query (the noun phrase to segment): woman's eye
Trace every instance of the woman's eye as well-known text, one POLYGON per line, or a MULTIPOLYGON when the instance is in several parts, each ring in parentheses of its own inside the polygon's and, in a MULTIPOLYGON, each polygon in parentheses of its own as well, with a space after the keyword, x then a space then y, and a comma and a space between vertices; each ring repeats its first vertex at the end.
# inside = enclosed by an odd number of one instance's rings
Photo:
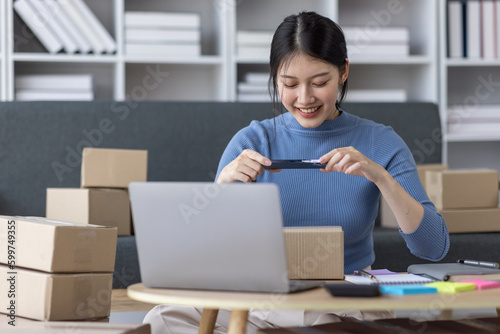
POLYGON ((283 83, 283 85, 287 88, 293 88, 297 86, 296 84, 289 84, 283 83))
POLYGON ((326 81, 322 83, 314 83, 313 85, 317 87, 321 87, 325 86, 328 82, 329 81, 326 81))

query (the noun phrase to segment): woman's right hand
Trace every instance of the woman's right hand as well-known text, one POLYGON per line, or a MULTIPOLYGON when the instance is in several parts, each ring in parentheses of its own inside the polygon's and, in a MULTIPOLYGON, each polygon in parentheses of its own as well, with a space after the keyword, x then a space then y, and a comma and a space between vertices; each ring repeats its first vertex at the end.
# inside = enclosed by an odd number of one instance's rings
MULTIPOLYGON (((271 161, 257 152, 246 148, 239 156, 223 168, 217 180, 217 183, 230 183, 240 181, 245 183, 249 183, 257 179, 257 177, 264 172, 263 166, 267 166, 271 165, 271 161)), ((268 169, 268 171, 274 172, 278 172, 282 169, 268 169)))

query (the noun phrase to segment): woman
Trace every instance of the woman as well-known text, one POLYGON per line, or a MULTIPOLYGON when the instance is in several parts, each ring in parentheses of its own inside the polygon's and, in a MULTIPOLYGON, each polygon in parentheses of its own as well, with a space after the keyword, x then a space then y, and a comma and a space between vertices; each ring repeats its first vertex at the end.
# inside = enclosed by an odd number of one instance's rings
MULTIPOLYGON (((341 226, 344 232, 344 270, 347 275, 355 270, 370 267, 374 260, 372 233, 380 196, 384 196, 395 215, 402 235, 412 253, 427 260, 440 260, 445 256, 449 247, 448 232, 444 221, 428 198, 419 179, 413 157, 404 142, 391 128, 354 116, 341 109, 341 104, 346 95, 349 64, 344 36, 339 26, 329 19, 312 12, 305 12, 285 18, 277 29, 272 40, 270 63, 275 106, 279 95, 282 104, 288 112, 261 122, 255 121, 237 133, 228 145, 221 159, 216 183, 243 182, 274 182, 280 187, 284 222, 286 226, 341 226), (265 170, 271 163, 270 159, 318 159, 327 166, 320 170, 265 170)), ((338 315, 348 315, 360 318, 388 316, 388 314, 371 314, 332 312, 276 311, 263 312, 250 312, 248 331, 253 332, 258 328, 286 326, 310 325, 339 320, 338 315)), ((177 308, 167 306, 159 311, 165 324, 172 323, 177 308)), ((179 313, 184 322, 192 322, 197 316, 193 310, 179 313)), ((219 312, 218 325, 223 332, 227 315, 219 312)))

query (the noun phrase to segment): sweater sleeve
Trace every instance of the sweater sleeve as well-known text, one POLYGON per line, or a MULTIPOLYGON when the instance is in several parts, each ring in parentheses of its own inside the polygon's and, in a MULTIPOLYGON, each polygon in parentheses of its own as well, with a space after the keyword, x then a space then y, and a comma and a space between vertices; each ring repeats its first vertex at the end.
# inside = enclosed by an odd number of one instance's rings
POLYGON ((423 206, 424 210, 424 214, 422 220, 416 230, 411 233, 404 233, 400 228, 399 231, 412 254, 423 259, 434 261, 439 261, 447 254, 449 247, 449 234, 444 220, 428 197, 418 175, 415 162, 412 154, 402 139, 389 127, 376 127, 373 132, 373 157, 380 157, 377 162, 386 168, 386 169, 393 177, 409 194, 423 206))
POLYGON ((218 168, 215 180, 217 180, 223 168, 236 158, 246 149, 251 149, 265 156, 268 156, 269 150, 268 135, 264 127, 258 121, 252 121, 250 125, 242 129, 235 134, 228 144, 221 157, 218 168))

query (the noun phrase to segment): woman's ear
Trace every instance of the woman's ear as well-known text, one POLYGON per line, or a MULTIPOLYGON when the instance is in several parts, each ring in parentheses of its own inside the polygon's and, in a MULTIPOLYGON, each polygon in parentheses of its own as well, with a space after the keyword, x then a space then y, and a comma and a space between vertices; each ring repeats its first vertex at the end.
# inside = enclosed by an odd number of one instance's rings
POLYGON ((349 60, 350 59, 346 58, 346 63, 344 69, 341 71, 339 81, 339 85, 342 85, 347 80, 349 72, 349 60))

